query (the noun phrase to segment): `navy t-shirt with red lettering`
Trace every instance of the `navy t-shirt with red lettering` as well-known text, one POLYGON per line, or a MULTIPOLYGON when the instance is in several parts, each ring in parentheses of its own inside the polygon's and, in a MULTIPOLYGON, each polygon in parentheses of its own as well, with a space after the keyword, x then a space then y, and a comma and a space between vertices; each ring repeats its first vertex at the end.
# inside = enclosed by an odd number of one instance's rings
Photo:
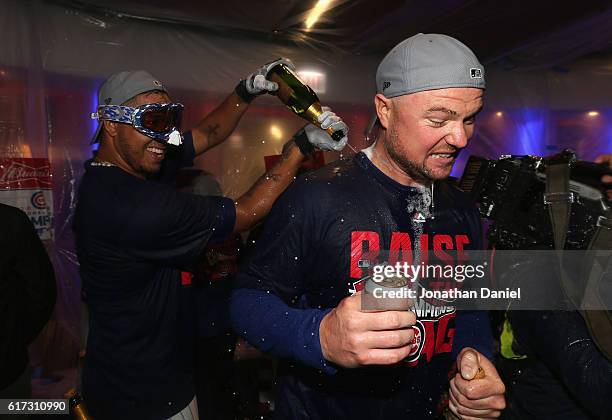
MULTIPOLYGON (((238 288, 232 302, 232 317, 236 329, 256 345, 287 358, 282 365, 276 404, 277 418, 325 419, 330 418, 404 419, 409 418, 421 419, 433 417, 442 392, 448 388, 448 376, 453 361, 456 311, 451 307, 436 309, 426 304, 417 309, 417 346, 411 355, 399 365, 341 369, 322 361, 317 325, 325 311, 338 305, 341 300, 362 288, 366 270, 360 261, 378 251, 410 249, 415 242, 414 201, 423 194, 415 188, 402 185, 385 175, 362 152, 350 159, 340 160, 301 178, 285 192, 273 207, 253 255, 237 278, 238 288), (269 300, 260 292, 281 298, 287 309, 268 317, 259 309, 269 300), (313 317, 294 322, 283 319, 300 318, 296 308, 313 317)), ((421 241, 424 249, 482 249, 481 225, 476 209, 461 191, 444 182, 437 182, 434 191, 434 217, 423 221, 421 241)), ((269 312, 279 306, 274 303, 267 307, 269 312)), ((491 337, 486 330, 481 335, 491 337)))
POLYGON ((184 408, 194 396, 193 369, 193 347, 195 335, 195 315, 191 294, 181 291, 181 272, 190 269, 206 244, 211 240, 224 238, 232 231, 235 221, 235 208, 232 199, 220 197, 205 197, 177 192, 173 185, 175 173, 180 166, 191 166, 195 154, 191 134, 187 132, 182 147, 169 149, 161 171, 154 181, 140 179, 114 166, 95 166, 88 162, 80 187, 74 225, 84 300, 89 308, 89 333, 82 381, 83 395, 91 415, 97 419, 166 419, 184 408))

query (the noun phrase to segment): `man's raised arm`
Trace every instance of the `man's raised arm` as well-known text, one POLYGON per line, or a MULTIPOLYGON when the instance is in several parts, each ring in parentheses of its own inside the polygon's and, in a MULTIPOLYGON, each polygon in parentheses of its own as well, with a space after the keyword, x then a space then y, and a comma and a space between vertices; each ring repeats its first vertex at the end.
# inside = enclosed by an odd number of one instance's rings
POLYGON ((233 92, 215 109, 201 120, 192 130, 194 144, 195 154, 198 155, 213 147, 227 139, 234 130, 253 99, 263 94, 276 91, 278 87, 277 83, 268 80, 264 77, 270 69, 279 63, 283 63, 294 69, 293 63, 287 59, 279 59, 261 67, 251 74, 245 79, 240 81, 233 92))

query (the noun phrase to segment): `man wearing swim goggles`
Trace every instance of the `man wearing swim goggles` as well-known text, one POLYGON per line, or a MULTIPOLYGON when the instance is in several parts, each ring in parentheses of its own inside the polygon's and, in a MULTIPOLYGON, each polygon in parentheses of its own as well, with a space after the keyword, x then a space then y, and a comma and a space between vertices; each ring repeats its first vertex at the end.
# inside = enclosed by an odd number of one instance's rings
MULTIPOLYGON (((130 71, 118 73, 108 78, 99 90, 99 105, 92 117, 100 121, 92 142, 100 145, 94 159, 87 162, 80 187, 75 218, 75 231, 82 283, 82 294, 89 308, 90 318, 82 386, 83 395, 91 415, 97 419, 136 418, 178 418, 197 419, 192 353, 194 304, 181 289, 185 271, 194 264, 207 243, 222 240, 233 233, 249 229, 267 215, 276 199, 292 181, 305 156, 316 148, 332 150, 339 148, 326 131, 328 127, 348 133, 346 125, 330 110, 323 112, 319 118, 323 130, 308 125, 284 145, 282 159, 245 194, 236 200, 223 197, 205 197, 177 192, 173 185, 177 168, 192 165, 194 157, 227 139, 255 97, 278 89, 277 84, 266 79, 267 73, 278 61, 262 67, 242 81, 226 99, 192 129, 183 133, 179 132, 183 105, 172 102, 165 86, 146 71, 130 71)), ((281 60, 286 64, 294 68, 289 60, 281 60)))

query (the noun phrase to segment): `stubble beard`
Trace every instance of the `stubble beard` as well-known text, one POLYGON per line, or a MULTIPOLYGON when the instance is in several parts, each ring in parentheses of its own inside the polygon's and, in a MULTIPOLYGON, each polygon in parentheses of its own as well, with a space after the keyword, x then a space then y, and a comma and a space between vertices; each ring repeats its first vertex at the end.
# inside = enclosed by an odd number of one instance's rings
POLYGON ((415 181, 419 183, 427 183, 433 181, 434 178, 429 170, 425 167, 424 162, 419 163, 417 162, 411 161, 404 157, 400 151, 399 142, 399 135, 395 132, 391 132, 384 143, 386 151, 393 161, 409 176, 415 181))
POLYGON ((122 155, 124 159, 133 170, 142 176, 146 178, 156 175, 161 170, 161 164, 156 168, 150 168, 145 165, 146 156, 146 147, 151 143, 147 143, 142 151, 137 149, 134 145, 129 145, 125 139, 124 141, 120 146, 122 155))

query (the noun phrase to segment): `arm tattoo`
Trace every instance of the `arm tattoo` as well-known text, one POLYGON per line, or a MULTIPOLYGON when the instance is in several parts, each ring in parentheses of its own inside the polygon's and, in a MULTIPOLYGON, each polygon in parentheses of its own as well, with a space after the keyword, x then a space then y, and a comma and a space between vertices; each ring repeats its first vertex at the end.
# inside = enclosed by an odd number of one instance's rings
MULTIPOLYGON (((283 147, 282 153, 280 158, 276 165, 281 164, 288 159, 293 149, 297 149, 297 146, 293 140, 288 141, 283 147)), ((279 182, 282 181, 283 176, 282 174, 271 172, 278 168, 272 168, 272 171, 266 172, 264 175, 265 180, 270 179, 275 182, 279 182)))
POLYGON ((220 124, 217 123, 213 125, 209 125, 207 129, 207 137, 209 141, 211 140, 213 136, 218 136, 218 129, 220 128, 220 124))
POLYGON ((284 160, 288 157, 294 148, 298 148, 294 140, 292 139, 291 139, 284 145, 282 150, 281 159, 284 160))

